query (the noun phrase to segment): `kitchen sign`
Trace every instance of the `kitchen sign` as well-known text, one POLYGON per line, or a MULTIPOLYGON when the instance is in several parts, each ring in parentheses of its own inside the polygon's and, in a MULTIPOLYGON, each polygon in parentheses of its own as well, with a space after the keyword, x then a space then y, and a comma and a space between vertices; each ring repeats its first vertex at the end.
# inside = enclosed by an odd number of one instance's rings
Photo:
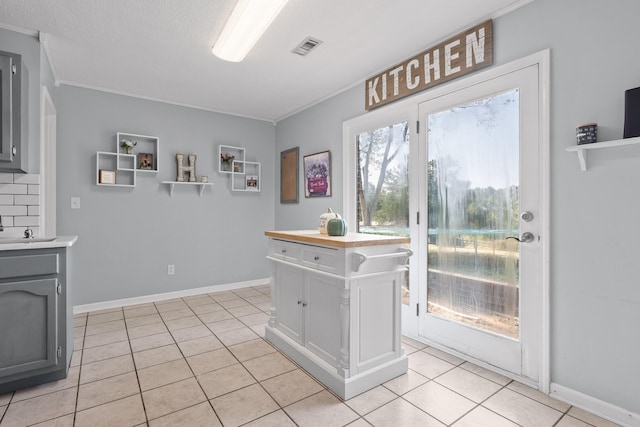
POLYGON ((491 65, 493 59, 492 55, 493 49, 492 20, 488 20, 449 39, 415 56, 404 62, 368 79, 365 83, 365 110, 370 110, 464 75, 491 65))

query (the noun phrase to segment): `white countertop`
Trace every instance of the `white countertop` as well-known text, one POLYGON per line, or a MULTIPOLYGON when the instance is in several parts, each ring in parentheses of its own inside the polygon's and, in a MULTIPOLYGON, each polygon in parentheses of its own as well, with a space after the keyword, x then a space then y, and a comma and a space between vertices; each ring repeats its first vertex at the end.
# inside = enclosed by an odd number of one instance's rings
POLYGON ((32 242, 28 239, 22 239, 25 241, 13 242, 17 239, 10 239, 12 243, 2 243, 2 238, 0 238, 0 251, 19 250, 44 249, 63 247, 71 247, 77 240, 79 236, 73 235, 68 236, 59 236, 50 241, 40 241, 36 237, 32 242))

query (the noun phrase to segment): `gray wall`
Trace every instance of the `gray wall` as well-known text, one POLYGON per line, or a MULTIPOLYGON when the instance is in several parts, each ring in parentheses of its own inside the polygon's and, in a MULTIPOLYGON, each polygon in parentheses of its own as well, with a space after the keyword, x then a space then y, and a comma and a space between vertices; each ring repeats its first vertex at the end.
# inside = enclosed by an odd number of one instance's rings
POLYGON ((27 116, 28 161, 27 167, 29 173, 39 173, 40 115, 40 88, 41 82, 40 78, 41 68, 40 45, 38 41, 35 37, 15 32, 0 28, 0 50, 15 53, 22 55, 23 64, 28 72, 28 118, 27 116))
MULTIPOLYGON (((494 64, 500 65, 546 48, 551 48, 551 234, 551 335, 551 378, 553 382, 640 414, 640 371, 637 367, 640 344, 637 328, 640 323, 640 288, 637 270, 638 243, 640 239, 640 200, 636 196, 635 184, 640 181, 640 145, 589 153, 589 171, 580 172, 575 154, 566 152, 565 148, 575 144, 575 125, 590 121, 598 122, 600 140, 621 138, 624 118, 624 90, 640 86, 640 56, 636 54, 638 41, 634 31, 640 11, 640 2, 629 0, 610 2, 595 0, 537 0, 494 21, 494 64)), ((363 84, 278 123, 276 152, 300 145, 301 155, 328 149, 332 151, 334 176, 341 176, 342 144, 342 121, 363 114, 364 88, 363 84)), ((342 195, 337 191, 332 199, 305 199, 302 194, 298 205, 282 205, 276 200, 276 226, 282 229, 315 227, 320 213, 328 205, 342 213, 342 195)))
POLYGON ((274 125, 270 123, 203 111, 64 85, 57 89, 58 132, 57 147, 57 234, 77 234, 79 239, 74 249, 74 305, 91 303, 267 278, 265 230, 274 228, 274 125), (114 151, 117 131, 157 136, 160 140, 160 171, 156 174, 139 174, 135 189, 98 187, 95 183, 96 151, 114 151), (230 192, 230 175, 214 173, 219 144, 245 147, 247 159, 262 162, 262 193, 230 192), (194 186, 176 188, 172 198, 162 180, 176 180, 176 152, 196 153, 198 175, 207 175, 215 185, 200 197, 194 186), (70 210, 70 197, 81 197, 81 210, 70 210), (175 275, 167 276, 167 264, 175 264, 175 275))
POLYGON ((317 229, 319 216, 330 208, 335 212, 342 213, 343 193, 342 189, 343 175, 343 163, 342 122, 363 113, 362 109, 364 93, 359 85, 324 102, 279 122, 276 128, 276 171, 280 171, 280 152, 300 146, 299 181, 298 204, 280 204, 279 174, 277 181, 276 201, 275 208, 276 228, 280 230, 317 229), (331 151, 332 197, 305 198, 303 168, 304 156, 327 150, 331 151))

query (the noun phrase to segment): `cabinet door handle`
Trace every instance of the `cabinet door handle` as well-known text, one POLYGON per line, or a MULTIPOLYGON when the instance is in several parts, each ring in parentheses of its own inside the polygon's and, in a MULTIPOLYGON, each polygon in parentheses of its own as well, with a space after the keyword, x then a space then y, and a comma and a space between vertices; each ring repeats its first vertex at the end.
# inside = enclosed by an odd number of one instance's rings
POLYGON ((314 255, 314 260, 317 261, 320 259, 320 256, 316 255, 315 257, 314 255))
POLYGON ((297 303, 298 305, 302 304, 302 301, 298 300, 297 303))
POLYGON ((286 249, 282 249, 281 252, 282 253, 284 254, 288 251, 286 249))
POLYGON ((302 304, 303 307, 306 307, 307 305, 306 301, 305 303, 302 304))

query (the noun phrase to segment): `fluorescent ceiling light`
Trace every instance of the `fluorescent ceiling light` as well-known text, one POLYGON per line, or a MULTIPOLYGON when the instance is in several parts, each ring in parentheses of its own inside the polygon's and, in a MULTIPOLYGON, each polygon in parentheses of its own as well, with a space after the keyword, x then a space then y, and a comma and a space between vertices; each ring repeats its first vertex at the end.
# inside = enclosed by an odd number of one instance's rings
POLYGON ((234 62, 238 62, 242 61, 258 40, 277 16, 288 0, 239 0, 224 28, 220 36, 212 49, 213 54, 224 60, 234 62))

